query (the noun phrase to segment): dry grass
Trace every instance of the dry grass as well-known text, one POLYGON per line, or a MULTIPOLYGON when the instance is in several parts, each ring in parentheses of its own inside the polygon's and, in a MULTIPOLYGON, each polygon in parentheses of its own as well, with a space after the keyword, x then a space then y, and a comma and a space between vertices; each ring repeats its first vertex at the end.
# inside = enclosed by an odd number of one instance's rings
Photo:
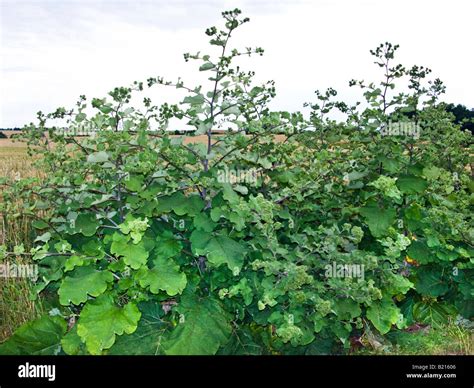
MULTIPOLYGON (((28 321, 35 319, 43 311, 40 301, 31 301, 32 291, 32 285, 30 280, 25 278, 0 278, 0 342, 9 337, 19 326, 28 321)), ((24 144, 7 139, 0 139, 0 176, 11 180, 15 180, 30 177, 41 177, 40 172, 33 167, 33 160, 27 155, 27 149, 24 144)), ((31 219, 19 211, 16 215, 0 213, 0 244, 5 245, 9 252, 14 246, 22 244, 28 249, 32 243, 31 219)), ((10 256, 3 261, 12 264, 30 264, 29 259, 18 256, 10 256)), ((10 204, 20 209, 21 201, 10 204)), ((0 201, 4 200, 0 191, 0 201)))
MULTIPOLYGON (((12 143, 16 145, 12 147, 11 140, 7 139, 0 139, 0 177, 15 180, 32 177, 41 178, 41 172, 34 168, 32 158, 28 156, 26 145, 19 143, 12 143)), ((31 220, 27 216, 21 215, 21 211, 14 215, 10 214, 0 213, 0 243, 9 247, 23 243, 26 247, 30 245, 29 238, 31 234, 31 220)), ((15 203, 8 204, 13 205, 20 210, 22 204, 20 200, 15 203)), ((0 201, 4 200, 0 192, 0 201)))
MULTIPOLYGON (((27 322, 35 319, 43 313, 43 308, 40 300, 33 300, 33 286, 30 280, 26 278, 0 278, 0 343, 11 336, 18 327, 27 322)), ((7 259, 10 264, 28 264, 28 261, 19 257, 7 259)))
POLYGON ((33 168, 33 159, 27 155, 27 149, 25 144, 14 142, 8 139, 0 139, 0 177, 6 177, 12 179, 20 179, 30 177, 40 177, 41 175, 39 171, 33 168))

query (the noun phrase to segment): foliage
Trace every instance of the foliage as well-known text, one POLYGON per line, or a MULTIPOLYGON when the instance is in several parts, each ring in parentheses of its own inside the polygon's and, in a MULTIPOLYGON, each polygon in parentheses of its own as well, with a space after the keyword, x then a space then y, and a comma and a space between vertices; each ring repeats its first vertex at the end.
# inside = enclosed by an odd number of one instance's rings
POLYGON ((446 109, 447 111, 452 113, 455 117, 455 122, 462 125, 461 129, 467 130, 474 134, 474 109, 470 110, 463 105, 459 104, 455 105, 451 103, 452 104, 447 104, 446 109))
MULTIPOLYGON (((351 81, 350 85, 362 87, 365 103, 352 106, 334 100, 337 91, 316 92, 317 102, 306 104, 311 110, 309 121, 300 113, 270 111, 268 104, 275 95, 273 82, 254 86, 253 75, 234 64, 237 57, 263 53, 262 48, 239 50, 230 48, 230 39, 235 30, 248 21, 236 10, 223 13, 225 27, 206 29, 212 47, 219 51, 218 56, 185 53, 185 61, 199 61, 198 70, 209 74, 209 91, 157 77, 112 90, 108 98, 92 99, 93 116, 89 113, 84 96, 73 110, 60 109, 48 115, 38 114, 39 124, 27 127, 28 142, 41 157, 41 168, 49 173, 43 183, 31 180, 13 188, 20 195, 36 197, 30 208, 48 209, 50 216, 37 223, 38 236, 32 253, 41 270, 37 291, 58 294, 57 308, 63 318, 78 320, 61 341, 61 350, 68 354, 319 354, 350 346, 350 338, 371 329, 385 334, 416 322, 441 323, 457 313, 472 318, 473 296, 473 272, 472 183, 467 168, 469 135, 460 131, 436 99, 445 90, 440 80, 425 82, 429 69, 392 65, 397 47, 386 42, 371 52, 383 73, 382 82, 351 81), (139 91, 157 86, 178 88, 187 94, 179 104, 154 105, 145 97, 145 111, 132 107, 131 100, 139 91), (185 142, 182 136, 172 136, 166 129, 170 119, 179 119, 195 128, 193 135, 206 135, 207 143, 185 142), (95 135, 79 140, 47 125, 49 119, 65 119, 70 131, 93 127, 95 135), (394 133, 393 122, 414 125, 412 133, 394 133), (397 81, 407 77, 409 89, 394 95, 397 81), (335 121, 327 116, 334 109, 346 115, 345 121, 335 121), (285 134, 282 142, 275 141, 275 133, 285 134), (228 129, 218 136, 215 129, 228 129)), ((2 352, 16 352, 15 337, 0 347, 2 352)))

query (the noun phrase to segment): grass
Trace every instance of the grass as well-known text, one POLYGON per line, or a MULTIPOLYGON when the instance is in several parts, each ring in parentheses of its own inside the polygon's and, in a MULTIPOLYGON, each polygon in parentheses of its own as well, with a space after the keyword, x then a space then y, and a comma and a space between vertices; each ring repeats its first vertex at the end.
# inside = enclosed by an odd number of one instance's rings
MULTIPOLYGON (((8 139, 0 139, 0 177, 13 181, 32 177, 41 178, 41 172, 34 168, 32 158, 28 156, 26 146, 20 143, 14 143, 8 139)), ((24 216, 20 211, 16 214, 12 214, 0 213, 0 244, 5 245, 11 250, 14 245, 24 244, 25 248, 29 248, 31 244, 31 237, 32 233, 31 226, 31 218, 24 216)), ((21 209, 22 202, 18 200, 14 203, 9 203, 17 209, 21 209)), ((0 200, 3 200, 0 195, 0 200)))
POLYGON ((387 334, 385 338, 372 334, 372 338, 363 345, 368 346, 358 350, 355 354, 368 355, 374 354, 385 355, 474 355, 474 333, 472 329, 472 323, 465 325, 452 321, 443 326, 435 328, 429 326, 413 332, 402 330, 396 330, 387 334))
MULTIPOLYGON (((0 278, 0 343, 7 338, 22 324, 38 317, 43 311, 41 302, 32 300, 32 284, 30 280, 25 278, 0 278)), ((41 173, 32 167, 32 159, 27 155, 26 147, 20 143, 14 142, 8 139, 0 139, 0 177, 16 180, 31 177, 40 177, 41 173)), ((6 246, 8 251, 12 250, 14 246, 23 244, 27 250, 32 245, 32 236, 31 219, 20 212, 13 215, 0 212, 0 244, 6 246)), ((19 256, 8 256, 8 263, 13 264, 30 264, 30 258, 19 256)), ((20 209, 21 201, 10 204, 20 209)), ((0 193, 0 202, 3 200, 0 193)))
MULTIPOLYGON (((35 319, 43 313, 43 307, 40 300, 32 300, 33 292, 33 286, 30 280, 26 278, 0 278, 0 343, 11 336, 18 327, 27 322, 35 319)), ((13 260, 9 260, 10 263, 21 264, 27 263, 27 261, 20 258, 13 260)))
POLYGON ((32 163, 31 159, 27 154, 26 147, 12 146, 10 141, 0 140, 0 177, 6 177, 12 179, 18 179, 30 177, 38 177, 40 176, 39 172, 32 168, 32 163), (6 146, 5 147, 5 143, 10 145, 6 146))

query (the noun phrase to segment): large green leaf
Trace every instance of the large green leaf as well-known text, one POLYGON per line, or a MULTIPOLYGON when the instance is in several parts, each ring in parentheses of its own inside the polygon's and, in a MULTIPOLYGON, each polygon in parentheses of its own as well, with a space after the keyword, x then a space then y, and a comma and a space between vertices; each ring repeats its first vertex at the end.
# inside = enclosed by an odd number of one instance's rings
POLYGON ((170 258, 175 256, 180 253, 183 247, 181 242, 175 238, 171 232, 167 231, 161 235, 156 238, 156 242, 155 251, 157 256, 163 258, 170 258))
POLYGON ((161 291, 165 291, 168 295, 173 296, 182 292, 186 286, 187 282, 186 274, 180 270, 180 267, 171 259, 163 257, 158 257, 153 261, 154 266, 151 270, 147 268, 143 268, 137 273, 136 278, 142 287, 150 287, 150 291, 155 294, 157 294, 161 291))
POLYGON ((407 325, 410 325, 414 323, 413 310, 414 304, 415 306, 416 301, 415 297, 411 296, 409 296, 403 300, 400 305, 400 310, 403 315, 407 325))
MULTIPOLYGON (((439 246, 436 250, 436 257, 443 261, 452 261, 456 260, 459 256, 459 253, 455 251, 447 250, 449 249, 439 248, 439 246)), ((433 260, 431 261, 436 261, 436 258, 433 260)))
POLYGON ((222 184, 223 192, 222 190, 223 196, 223 198, 228 202, 229 206, 236 206, 239 202, 239 196, 234 189, 231 184, 227 183, 223 183, 225 184, 222 184))
POLYGON ((202 212, 198 214, 193 218, 193 220, 194 226, 201 231, 210 233, 211 232, 215 229, 216 225, 217 224, 213 222, 209 216, 202 212))
POLYGON ((384 289, 389 295, 406 294, 414 285, 410 280, 405 277, 401 275, 395 274, 388 274, 387 276, 386 283, 384 289))
POLYGON ((163 343, 163 347, 165 354, 172 355, 213 355, 228 341, 231 333, 230 319, 219 302, 211 297, 200 298, 193 294, 186 294, 182 299, 177 310, 181 315, 180 323, 176 326, 167 340, 163 343))
POLYGON ((340 320, 349 320, 357 317, 361 315, 361 310, 359 304, 355 301, 351 299, 340 299, 335 301, 333 308, 334 311, 340 320))
POLYGON ((360 214, 364 217, 371 232, 374 237, 381 237, 385 235, 388 229, 393 223, 396 217, 396 212, 394 208, 387 209, 383 209, 373 204, 372 204, 360 209, 360 214))
POLYGON ((160 303, 150 301, 139 303, 139 309, 143 313, 136 331, 131 334, 125 334, 117 338, 116 342, 107 353, 110 355, 163 355, 162 343, 166 334, 170 327, 163 318, 164 313, 160 303))
POLYGON ((89 354, 84 343, 81 339, 77 333, 77 324, 61 339, 61 345, 64 352, 69 355, 85 355, 89 354))
POLYGON ((400 167, 400 163, 398 160, 391 158, 389 158, 385 156, 380 156, 382 157, 378 157, 377 159, 382 162, 383 166, 384 169, 390 172, 395 173, 400 167))
POLYGON ((77 217, 74 223, 74 227, 73 229, 75 233, 80 233, 88 237, 93 236, 96 232, 99 226, 99 222, 96 217, 95 213, 80 213, 77 217))
POLYGON ((454 279, 458 285, 458 289, 463 296, 467 299, 474 301, 474 269, 467 269, 463 270, 458 270, 458 272, 454 279))
POLYGON ((63 276, 63 272, 64 266, 69 257, 70 256, 48 256, 43 258, 39 264, 38 272, 39 278, 42 282, 38 283, 35 287, 36 292, 42 291, 50 282, 59 280, 63 276))
POLYGON ((73 276, 68 276, 63 280, 58 292, 61 305, 68 305, 72 303, 76 305, 86 302, 88 298, 88 295, 96 297, 103 293, 107 289, 108 283, 113 282, 113 274, 108 271, 97 271, 93 266, 80 267, 75 270, 73 276))
POLYGON ((426 264, 432 262, 436 260, 436 256, 432 253, 429 247, 424 242, 420 241, 414 241, 409 247, 407 251, 408 256, 416 261, 420 264, 426 264))
POLYGON ((103 295, 97 299, 86 304, 81 313, 78 323, 77 333, 85 343, 88 351, 92 354, 101 354, 102 351, 111 347, 114 343, 117 335, 121 335, 125 333, 130 334, 136 330, 141 314, 137 307, 134 303, 130 302, 123 307, 116 306, 111 295, 103 295))
POLYGON ((426 189, 428 185, 426 181, 422 178, 412 175, 401 175, 397 180, 397 186, 403 193, 408 194, 412 194, 423 193, 426 189))
POLYGON ((429 303, 419 302, 414 305, 413 310, 413 315, 416 322, 424 323, 429 324, 434 327, 440 327, 448 323, 450 317, 454 317, 456 314, 456 309, 454 306, 444 303, 433 302, 429 303))
POLYGON ((439 168, 435 166, 429 166, 431 167, 427 167, 423 168, 423 174, 427 179, 434 180, 438 179, 442 172, 443 171, 439 168))
POLYGON ((197 229, 195 229, 192 233, 190 237, 191 246, 194 253, 197 254, 204 254, 202 253, 198 253, 201 252, 205 252, 205 249, 209 241, 212 237, 213 236, 209 233, 205 231, 197 229))
POLYGON ((139 175, 133 174, 135 175, 130 175, 124 180, 124 184, 125 186, 128 190, 134 192, 140 192, 144 182, 144 177, 143 175, 139 175))
POLYGON ((455 305, 461 315, 467 319, 473 320, 474 316, 474 299, 464 300, 459 300, 459 299, 455 301, 455 305))
POLYGON ((0 345, 0 355, 55 355, 59 353, 61 349, 60 341, 66 332, 67 328, 66 322, 63 318, 56 316, 49 316, 45 315, 38 319, 27 323, 23 325, 5 342, 0 345))
POLYGON ((87 160, 88 163, 103 163, 108 161, 109 159, 109 155, 104 151, 97 151, 99 152, 95 152, 88 155, 87 160))
POLYGON ((218 350, 218 355, 263 355, 264 347, 256 342, 252 335, 251 330, 244 326, 239 330, 234 332, 227 344, 218 350))
POLYGON ((235 271, 236 267, 239 271, 242 267, 245 254, 246 254, 246 249, 239 243, 226 236, 219 236, 211 239, 208 243, 206 247, 208 254, 208 261, 217 267, 226 263, 230 270, 235 271))
POLYGON ((159 198, 158 203, 156 210, 158 212, 164 212, 164 213, 173 211, 177 216, 182 216, 187 214, 193 216, 197 214, 201 211, 204 206, 203 200, 198 195, 194 195, 186 196, 181 192, 177 192, 171 195, 159 198))
POLYGON ((445 274, 443 268, 436 266, 426 266, 418 269, 416 275, 415 287, 418 293, 429 296, 436 297, 443 295, 447 292, 449 288, 445 274))
POLYGON ((392 325, 396 323, 399 319, 400 315, 400 311, 396 305, 390 300, 384 300, 377 302, 373 302, 371 306, 367 310, 366 316, 372 323, 377 330, 382 334, 386 334, 391 329, 392 325))
POLYGON ((207 233, 199 230, 195 230, 191 237, 192 248, 195 253, 199 255, 207 255, 209 263, 210 263, 215 267, 226 264, 231 271, 237 273, 241 270, 247 250, 241 244, 230 238, 224 235, 212 237, 207 233))
POLYGON ((111 248, 111 253, 120 256, 124 256, 124 262, 132 268, 137 269, 146 264, 149 254, 146 249, 143 240, 136 244, 132 243, 127 236, 116 234, 112 243, 111 248))

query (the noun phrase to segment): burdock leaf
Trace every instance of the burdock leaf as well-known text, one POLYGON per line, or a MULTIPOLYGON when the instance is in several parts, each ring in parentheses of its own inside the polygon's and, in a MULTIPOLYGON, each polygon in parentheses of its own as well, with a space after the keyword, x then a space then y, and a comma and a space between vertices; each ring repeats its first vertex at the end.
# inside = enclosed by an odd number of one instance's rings
POLYGON ((136 330, 139 319, 140 320, 141 314, 137 307, 134 303, 130 302, 123 307, 118 307, 114 302, 110 295, 103 295, 93 301, 88 302, 82 310, 78 323, 77 333, 85 343, 88 351, 92 354, 96 355, 101 354, 103 350, 111 347, 114 343, 117 335, 121 335, 125 333, 130 334, 136 330))

